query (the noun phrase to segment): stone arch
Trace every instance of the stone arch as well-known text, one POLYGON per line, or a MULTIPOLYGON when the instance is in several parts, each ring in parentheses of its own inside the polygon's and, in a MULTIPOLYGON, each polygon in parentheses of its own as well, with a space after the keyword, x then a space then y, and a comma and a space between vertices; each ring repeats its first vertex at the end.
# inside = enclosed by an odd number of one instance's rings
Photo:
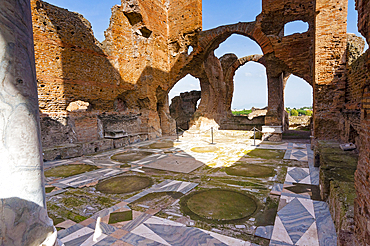
POLYGON ((271 53, 273 52, 273 48, 272 44, 267 36, 263 33, 259 27, 256 22, 240 22, 236 24, 222 26, 209 30, 201 32, 199 39, 199 47, 204 53, 205 58, 213 51, 218 48, 218 46, 222 43, 233 34, 237 34, 245 36, 251 39, 257 43, 261 48, 264 54, 271 53))

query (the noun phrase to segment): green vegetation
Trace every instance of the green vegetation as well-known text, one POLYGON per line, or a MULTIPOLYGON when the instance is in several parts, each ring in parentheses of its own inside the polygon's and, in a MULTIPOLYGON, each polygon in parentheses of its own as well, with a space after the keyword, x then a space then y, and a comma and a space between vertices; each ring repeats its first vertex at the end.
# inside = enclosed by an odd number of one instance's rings
MULTIPOLYGON (((313 112, 312 107, 304 107, 297 109, 298 108, 293 108, 287 107, 286 110, 290 115, 291 116, 312 116, 313 112)), ((250 109, 244 109, 242 110, 233 110, 232 113, 235 116, 247 116, 253 111, 250 109)))
POLYGON ((125 164, 121 165, 121 168, 126 167, 130 167, 129 162, 140 160, 148 156, 153 154, 152 152, 142 151, 125 151, 127 152, 120 153, 112 156, 111 159, 118 162, 124 163, 125 164))
POLYGON ((53 168, 47 169, 44 173, 45 177, 68 177, 76 175, 83 173, 92 171, 98 169, 98 167, 90 165, 80 164, 72 164, 70 165, 66 165, 58 166, 53 168))
POLYGON ((153 183, 152 179, 148 177, 140 176, 121 176, 109 179, 108 179, 98 183, 96 187, 97 191, 99 191, 103 193, 112 194, 118 194, 129 193, 140 190, 152 185, 153 183))
POLYGON ((252 110, 248 110, 244 109, 245 110, 237 111, 232 111, 232 114, 235 116, 247 116, 250 112, 251 114, 252 110))
POLYGON ((290 115, 293 116, 298 116, 299 114, 297 110, 295 109, 293 109, 290 111, 290 115))
POLYGON ((267 159, 283 159, 285 152, 284 150, 275 150, 259 149, 255 149, 247 153, 249 157, 267 159))
POLYGON ((110 214, 109 220, 108 224, 113 224, 126 221, 129 221, 133 219, 132 210, 128 210, 130 211, 116 212, 114 212, 110 214))
POLYGON ((272 176, 276 173, 273 167, 251 164, 246 162, 242 162, 244 163, 234 165, 225 169, 226 173, 229 175, 237 176, 252 177, 267 177, 272 176))
POLYGON ((250 216, 255 212, 257 208, 257 204, 252 196, 247 195, 243 193, 231 190, 217 189, 210 189, 191 193, 190 195, 181 199, 180 203, 184 211, 190 213, 190 216, 194 215, 203 219, 208 220, 219 221, 217 222, 225 221, 229 221, 238 220, 246 218, 250 216))
POLYGON ((298 108, 293 108, 287 107, 286 110, 289 114, 291 116, 312 116, 313 114, 313 112, 312 107, 304 107, 297 109, 298 108))

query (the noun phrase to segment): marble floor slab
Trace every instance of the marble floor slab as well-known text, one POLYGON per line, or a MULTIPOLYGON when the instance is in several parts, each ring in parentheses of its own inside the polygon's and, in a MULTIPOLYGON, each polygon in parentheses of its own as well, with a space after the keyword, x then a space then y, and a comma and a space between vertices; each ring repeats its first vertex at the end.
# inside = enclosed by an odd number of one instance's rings
POLYGON ((308 198, 292 197, 286 196, 282 193, 276 218, 271 238, 270 245, 308 245, 317 246, 336 245, 336 234, 334 225, 330 213, 329 209, 326 203, 321 201, 315 201, 308 198))
POLYGON ((103 169, 98 169, 93 171, 77 175, 74 176, 61 179, 56 179, 52 181, 50 180, 46 183, 59 188, 64 188, 71 187, 76 188, 85 186, 89 184, 94 183, 102 179, 104 179, 118 175, 128 171, 128 170, 124 169, 102 168, 103 169))

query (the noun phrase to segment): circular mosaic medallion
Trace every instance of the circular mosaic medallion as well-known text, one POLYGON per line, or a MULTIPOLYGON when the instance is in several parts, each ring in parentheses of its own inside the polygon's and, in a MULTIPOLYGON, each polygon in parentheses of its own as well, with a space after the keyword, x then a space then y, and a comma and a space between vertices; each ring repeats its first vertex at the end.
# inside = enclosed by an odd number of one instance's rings
POLYGON ((230 221, 243 219, 250 216, 255 212, 257 208, 257 204, 253 198, 253 197, 240 192, 230 190, 218 189, 211 189, 192 193, 183 199, 181 203, 182 209, 186 212, 190 212, 190 217, 192 213, 203 219, 219 221, 230 221))

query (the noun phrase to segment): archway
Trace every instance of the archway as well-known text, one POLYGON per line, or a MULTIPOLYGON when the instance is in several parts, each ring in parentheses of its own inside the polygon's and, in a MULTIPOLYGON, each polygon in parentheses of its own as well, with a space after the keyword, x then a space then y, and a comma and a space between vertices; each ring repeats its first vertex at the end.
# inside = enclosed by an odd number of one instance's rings
POLYGON ((265 108, 267 105, 267 83, 266 68, 262 64, 255 62, 249 62, 243 66, 238 69, 235 74, 234 81, 234 93, 231 107, 235 116, 236 109, 243 110, 250 110, 254 107, 255 108, 265 108))
POLYGON ((169 92, 170 108, 170 114, 172 118, 176 121, 177 127, 183 130, 188 130, 190 122, 200 102, 201 96, 201 91, 199 79, 196 78, 189 74, 177 82, 174 86, 169 92))
POLYGON ((260 47, 256 42, 245 36, 233 34, 215 50, 215 54, 222 62, 226 54, 230 54, 230 52, 234 54, 239 58, 239 62, 236 62, 230 66, 226 72, 225 81, 229 80, 232 91, 232 99, 230 107, 234 114, 238 114, 236 110, 242 110, 246 109, 250 110, 252 107, 263 108, 267 106, 267 81, 266 70, 264 66, 251 57, 256 54, 261 54, 263 53, 260 47), (247 87, 252 85, 252 89, 247 87), (258 104, 253 103, 258 101, 258 104), (253 91, 253 93, 247 93, 253 91))
POLYGON ((307 131, 307 135, 309 136, 310 128, 310 118, 313 114, 313 89, 311 85, 305 80, 294 75, 291 75, 288 79, 285 85, 284 92, 284 103, 287 114, 285 117, 285 122, 288 124, 284 127, 286 131, 290 129, 307 131), (286 122, 288 116, 289 118, 289 124, 286 122))

